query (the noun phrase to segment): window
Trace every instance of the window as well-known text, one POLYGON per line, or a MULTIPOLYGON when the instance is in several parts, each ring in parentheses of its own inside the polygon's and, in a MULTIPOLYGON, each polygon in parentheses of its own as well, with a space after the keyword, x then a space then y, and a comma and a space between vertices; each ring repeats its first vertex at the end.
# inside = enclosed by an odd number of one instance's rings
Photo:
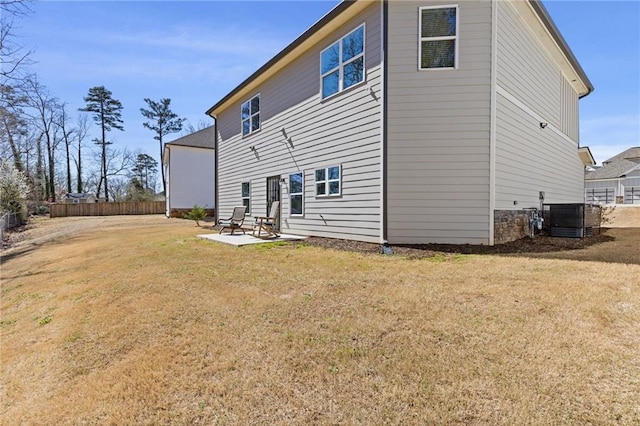
POLYGON ((329 167, 315 170, 316 196, 337 196, 341 194, 341 171, 340 166, 329 167))
POLYGON ((324 99, 348 88, 360 82, 364 81, 364 37, 365 31, 364 24, 329 47, 322 51, 320 55, 321 69, 321 84, 322 98, 324 99))
POLYGON ((250 213, 250 182, 242 182, 241 187, 241 191, 242 203, 246 208, 246 213, 250 213))
POLYGON ((458 42, 457 38, 458 16, 458 6, 447 6, 445 7, 424 7, 420 8, 419 31, 420 41, 418 62, 420 69, 455 69, 457 66, 457 58, 458 42))
POLYGON ((251 133, 260 129, 261 122, 260 121, 260 95, 258 94, 252 98, 248 101, 242 104, 241 109, 242 135, 245 136, 251 133))
POLYGON ((300 173, 289 174, 289 186, 290 208, 290 214, 293 216, 299 216, 303 215, 303 174, 301 171, 300 173))

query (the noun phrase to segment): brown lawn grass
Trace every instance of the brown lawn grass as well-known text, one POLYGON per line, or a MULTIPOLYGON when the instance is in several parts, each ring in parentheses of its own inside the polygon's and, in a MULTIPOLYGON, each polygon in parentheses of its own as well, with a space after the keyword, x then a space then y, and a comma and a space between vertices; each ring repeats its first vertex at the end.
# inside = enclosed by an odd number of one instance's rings
POLYGON ((417 260, 278 244, 238 248, 195 239, 203 230, 184 220, 149 217, 41 220, 28 243, 6 251, 2 268, 1 335, 1 421, 3 425, 78 424, 525 424, 633 425, 640 424, 640 265, 586 261, 489 256, 447 256, 417 260), (68 240, 54 230, 67 226, 68 240))

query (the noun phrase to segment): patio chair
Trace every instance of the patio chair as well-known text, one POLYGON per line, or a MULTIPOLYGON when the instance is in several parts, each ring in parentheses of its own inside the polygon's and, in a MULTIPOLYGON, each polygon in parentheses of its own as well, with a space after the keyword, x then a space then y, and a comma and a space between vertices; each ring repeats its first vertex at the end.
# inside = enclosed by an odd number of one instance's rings
POLYGON ((233 213, 231 217, 227 219, 220 219, 217 224, 221 226, 220 234, 226 229, 230 229, 232 236, 237 228, 238 229, 245 233, 245 231, 242 227, 245 218, 246 206, 242 206, 240 207, 234 207, 233 213))
POLYGON ((281 201, 274 201, 271 205, 270 211, 268 216, 256 216, 255 221, 253 227, 253 231, 252 236, 260 238, 266 238, 279 237, 279 235, 275 229, 280 202, 281 201))

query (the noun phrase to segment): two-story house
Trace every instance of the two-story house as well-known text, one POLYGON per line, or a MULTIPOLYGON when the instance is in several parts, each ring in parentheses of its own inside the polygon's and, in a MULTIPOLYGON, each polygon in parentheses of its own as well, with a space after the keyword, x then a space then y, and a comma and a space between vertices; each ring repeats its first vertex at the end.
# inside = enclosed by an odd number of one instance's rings
POLYGON ((542 193, 548 203, 578 203, 584 201, 583 166, 578 154, 578 100, 594 89, 542 4, 535 0, 433 1, 343 1, 206 112, 215 119, 216 212, 223 216, 239 204, 248 206, 248 215, 264 215, 271 201, 281 200, 280 229, 289 233, 395 244, 442 243, 496 244, 516 237, 508 229, 528 214, 524 209, 539 206, 542 193))

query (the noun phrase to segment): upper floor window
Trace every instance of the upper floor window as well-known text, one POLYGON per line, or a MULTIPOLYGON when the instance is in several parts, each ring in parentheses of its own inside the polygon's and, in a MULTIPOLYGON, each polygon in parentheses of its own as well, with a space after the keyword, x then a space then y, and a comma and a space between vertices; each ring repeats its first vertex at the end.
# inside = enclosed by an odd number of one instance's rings
POLYGON ((341 194, 341 173, 340 166, 334 166, 315 170, 315 174, 316 196, 337 196, 341 194))
POLYGON ((365 29, 364 24, 339 40, 329 47, 322 51, 320 55, 321 69, 321 87, 323 99, 342 91, 364 80, 364 41, 365 29))
POLYGON ((247 135, 251 133, 260 129, 261 122, 260 121, 260 96, 259 94, 242 104, 241 109, 242 133, 243 136, 247 135))
POLYGON ((437 7, 422 7, 419 9, 420 13, 419 26, 420 45, 419 50, 419 69, 453 69, 457 68, 458 44, 458 6, 439 6, 437 7))

